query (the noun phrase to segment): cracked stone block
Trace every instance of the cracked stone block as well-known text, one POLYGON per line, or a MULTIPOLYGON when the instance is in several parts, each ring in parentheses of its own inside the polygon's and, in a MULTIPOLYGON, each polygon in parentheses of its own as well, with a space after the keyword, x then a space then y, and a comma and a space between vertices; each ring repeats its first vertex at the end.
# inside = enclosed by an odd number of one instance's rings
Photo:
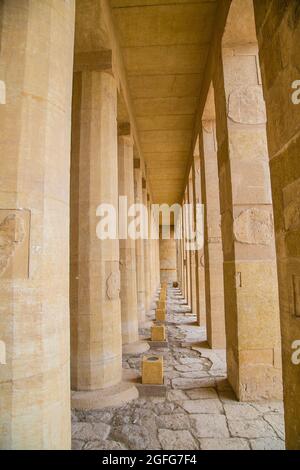
POLYGON ((200 439, 200 444, 201 450, 250 450, 250 447, 246 439, 235 438, 223 439, 217 439, 213 438, 207 439, 200 439))
POLYGON ((72 439, 78 439, 86 441, 95 440, 103 440, 107 438, 110 432, 110 426, 104 423, 97 423, 79 422, 75 422, 72 427, 72 439))
POLYGON ((218 395, 215 389, 213 388, 198 388, 200 389, 188 390, 186 393, 191 400, 211 399, 218 399, 218 395))
POLYGON ((230 437, 227 425, 225 416, 212 414, 213 415, 206 414, 202 414, 204 415, 199 415, 191 416, 191 421, 195 430, 195 432, 198 438, 228 438, 230 437))
POLYGON ((264 415, 264 419, 269 423, 276 433, 281 439, 285 439, 285 425, 284 421, 283 416, 276 413, 272 413, 264 415))
POLYGON ((160 417, 160 416, 156 418, 156 423, 158 427, 159 428, 163 429, 178 430, 185 430, 190 428, 190 424, 188 416, 184 414, 177 414, 173 415, 166 415, 162 417, 160 417))
POLYGON ((203 387, 210 388, 215 385, 215 380, 212 378, 204 377, 203 379, 181 378, 173 379, 172 382, 172 387, 176 389, 181 389, 185 390, 203 387))
POLYGON ((179 390, 171 390, 167 392, 167 396, 168 400, 175 401, 182 401, 187 399, 187 397, 185 393, 183 391, 179 390))
POLYGON ((158 437, 163 449, 166 450, 196 450, 200 448, 198 444, 190 432, 186 430, 182 431, 176 431, 165 429, 158 429, 158 437))
POLYGON ((278 438, 260 438, 258 439, 252 439, 250 440, 251 448, 254 450, 285 450, 285 442, 278 438))
POLYGON ((245 403, 241 404, 237 403, 235 404, 231 404, 225 403, 224 406, 225 413, 228 419, 235 420, 240 420, 256 419, 260 417, 262 415, 255 408, 250 405, 245 403))
POLYGON ((257 419, 255 420, 249 420, 245 421, 241 420, 228 420, 228 424, 230 432, 233 437, 239 437, 251 439, 266 437, 276 437, 275 433, 271 426, 262 419, 257 419))
POLYGON ((190 414, 224 414, 222 405, 219 400, 209 400, 203 399, 201 400, 188 400, 182 403, 182 407, 190 414))
POLYGON ((101 440, 97 441, 91 441, 89 442, 85 445, 83 450, 127 450, 126 447, 122 444, 118 442, 111 440, 101 440))

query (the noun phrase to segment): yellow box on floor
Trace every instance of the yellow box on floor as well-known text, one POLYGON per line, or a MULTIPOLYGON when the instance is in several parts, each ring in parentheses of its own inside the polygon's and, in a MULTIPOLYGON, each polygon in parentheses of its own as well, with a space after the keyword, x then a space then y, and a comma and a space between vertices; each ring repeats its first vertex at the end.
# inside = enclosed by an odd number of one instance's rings
POLYGON ((142 383, 144 384, 163 385, 163 356, 147 355, 148 356, 143 356, 142 361, 142 383))
POLYGON ((154 341, 165 341, 166 337, 165 330, 165 326, 163 325, 156 325, 151 327, 151 340, 154 341))
POLYGON ((161 309, 157 309, 156 312, 156 321, 161 322, 165 322, 166 320, 166 314, 165 310, 161 309))

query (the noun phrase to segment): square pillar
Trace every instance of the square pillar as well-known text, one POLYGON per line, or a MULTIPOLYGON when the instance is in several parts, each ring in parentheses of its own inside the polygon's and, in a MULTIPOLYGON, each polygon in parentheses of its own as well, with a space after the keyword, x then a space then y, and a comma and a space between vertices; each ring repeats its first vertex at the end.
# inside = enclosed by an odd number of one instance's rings
POLYGON ((203 121, 199 141, 200 145, 201 185, 202 198, 204 206, 204 235, 205 277, 207 320, 207 339, 211 348, 226 349, 225 321, 224 294, 223 263, 223 254, 222 245, 219 188, 217 156, 217 147, 214 121, 203 121))
POLYGON ((275 251, 272 201, 270 183, 266 134, 266 115, 258 64, 257 45, 224 48, 217 62, 214 82, 217 124, 218 160, 224 264, 224 286, 227 346, 228 378, 239 399, 245 401, 265 399, 277 399, 282 398, 281 360, 277 273, 275 251))

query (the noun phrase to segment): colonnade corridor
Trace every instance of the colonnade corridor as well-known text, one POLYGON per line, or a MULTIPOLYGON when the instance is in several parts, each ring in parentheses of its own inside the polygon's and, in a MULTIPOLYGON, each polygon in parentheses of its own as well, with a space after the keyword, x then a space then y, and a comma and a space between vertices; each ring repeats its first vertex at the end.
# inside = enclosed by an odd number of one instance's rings
MULTIPOLYGON (((238 403, 227 378, 226 363, 226 351, 222 349, 211 349, 206 340, 206 328, 197 325, 197 317, 186 304, 179 290, 169 287, 168 291, 166 329, 169 344, 168 348, 151 348, 149 355, 162 355, 164 359, 164 375, 167 388, 166 396, 141 396, 137 399, 118 407, 110 407, 103 410, 72 410, 72 449, 117 450, 200 450, 280 450, 285 448, 284 433, 283 405, 281 401, 277 401, 238 403)), ((133 376, 139 377, 141 373, 141 355, 124 355, 123 366, 133 376)), ((150 334, 148 329, 143 329, 142 333, 149 338, 150 334)), ((154 320, 154 310, 148 317, 154 320)))
POLYGON ((300 0, 0 0, 0 449, 11 450, 300 450, 300 0))

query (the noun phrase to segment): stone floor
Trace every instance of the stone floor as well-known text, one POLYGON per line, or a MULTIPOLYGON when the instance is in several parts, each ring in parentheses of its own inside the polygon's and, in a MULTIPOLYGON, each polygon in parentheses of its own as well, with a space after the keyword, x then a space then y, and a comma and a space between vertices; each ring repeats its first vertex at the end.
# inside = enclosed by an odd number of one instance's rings
MULTIPOLYGON (((188 311, 176 289, 168 289, 168 318, 167 326, 169 349, 156 349, 149 352, 162 354, 164 358, 167 393, 166 398, 140 398, 121 407, 92 411, 72 410, 72 423, 73 449, 96 450, 140 449, 151 450, 215 450, 219 449, 250 450, 284 449, 284 434, 283 407, 281 402, 255 403, 240 403, 236 401, 233 393, 226 379, 226 370, 225 351, 208 349, 205 342, 205 329, 195 326, 195 317, 188 311)), ((124 357, 123 367, 139 373, 141 357, 137 356, 124 357)), ((149 329, 140 332, 149 337, 149 329)))

